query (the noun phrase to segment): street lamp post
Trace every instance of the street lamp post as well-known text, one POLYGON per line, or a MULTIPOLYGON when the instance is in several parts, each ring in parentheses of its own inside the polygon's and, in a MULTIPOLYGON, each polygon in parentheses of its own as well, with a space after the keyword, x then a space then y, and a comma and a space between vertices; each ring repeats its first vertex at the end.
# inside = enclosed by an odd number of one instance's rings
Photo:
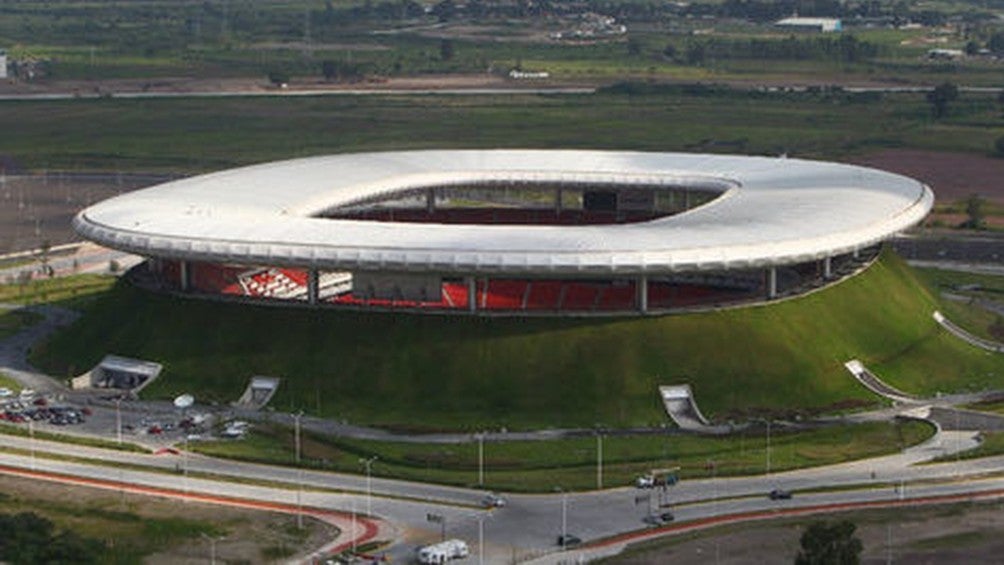
POLYGON ((208 541, 210 545, 210 561, 211 565, 216 565, 216 543, 223 540, 225 536, 216 537, 212 537, 202 532, 199 534, 208 541))
POLYGON ((486 516, 483 515, 478 518, 478 524, 479 528, 478 533, 479 561, 479 565, 484 565, 484 529, 483 524, 486 516))
POLYGON ((561 547, 562 551, 567 550, 567 492, 559 486, 554 488, 556 491, 561 492, 562 498, 561 521, 561 547))
POLYGON ((376 456, 372 456, 371 458, 358 460, 366 467, 367 478, 366 476, 367 515, 372 517, 371 497, 372 491, 371 486, 372 464, 379 458, 376 456))
POLYGON ((120 408, 122 399, 120 395, 116 400, 116 429, 117 443, 120 447, 122 443, 122 435, 121 412, 120 408))
POLYGON ((30 450, 31 468, 33 472, 36 468, 35 448, 34 437, 34 433, 33 420, 29 418, 28 422, 30 450))
POLYGON ((766 423, 766 475, 770 476, 771 468, 771 448, 770 439, 771 425, 771 421, 768 419, 766 423))
POLYGON ((484 481, 484 432, 477 433, 478 445, 478 485, 483 487, 484 481))
POLYGON ((295 456, 295 463, 299 466, 301 459, 301 418, 305 414, 301 411, 293 415, 294 421, 295 456))
POLYGON ((602 433, 597 432, 597 489, 602 491, 603 485, 603 438, 602 433))

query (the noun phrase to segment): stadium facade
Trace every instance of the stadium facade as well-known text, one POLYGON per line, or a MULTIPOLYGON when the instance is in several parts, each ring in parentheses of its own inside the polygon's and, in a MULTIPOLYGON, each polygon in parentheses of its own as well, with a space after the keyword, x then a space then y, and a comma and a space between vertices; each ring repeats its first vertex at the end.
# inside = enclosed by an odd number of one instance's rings
POLYGON ((640 314, 748 303, 802 293, 858 271, 884 239, 921 221, 933 206, 933 191, 920 182, 895 174, 849 165, 782 158, 696 154, 561 150, 446 150, 345 154, 268 163, 179 180, 112 198, 81 211, 73 221, 78 234, 101 245, 149 258, 137 278, 167 291, 298 304, 455 313, 578 315, 599 313, 640 314))

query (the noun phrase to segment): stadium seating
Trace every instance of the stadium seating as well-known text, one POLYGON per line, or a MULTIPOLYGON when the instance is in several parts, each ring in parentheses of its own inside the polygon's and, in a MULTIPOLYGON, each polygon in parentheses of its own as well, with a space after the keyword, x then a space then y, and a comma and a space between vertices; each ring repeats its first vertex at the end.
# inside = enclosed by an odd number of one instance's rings
POLYGON ((564 284, 562 281, 550 280, 534 280, 529 283, 529 291, 525 305, 526 310, 557 310, 559 306, 559 302, 564 284))

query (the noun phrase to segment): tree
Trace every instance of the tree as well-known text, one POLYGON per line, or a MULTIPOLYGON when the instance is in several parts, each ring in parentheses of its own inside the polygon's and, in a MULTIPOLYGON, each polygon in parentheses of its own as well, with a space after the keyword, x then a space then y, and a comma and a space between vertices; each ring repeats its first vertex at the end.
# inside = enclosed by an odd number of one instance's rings
POLYGON ((677 49, 674 44, 670 43, 671 44, 667 44, 663 50, 663 55, 668 59, 675 59, 677 55, 677 49))
POLYGON ((277 70, 273 70, 268 73, 268 80, 275 86, 281 86, 285 85, 289 83, 289 74, 286 72, 277 70))
POLYGON ((985 215, 985 200, 977 194, 971 194, 966 201, 966 208, 967 220, 963 227, 974 229, 981 229, 984 227, 985 215))
POLYGON ((992 52, 996 54, 1004 54, 1004 32, 997 32, 992 34, 987 44, 988 49, 992 52))
POLYGON ((321 65, 322 69, 322 74, 327 81, 333 80, 337 77, 338 73, 338 69, 337 65, 335 61, 329 60, 324 60, 321 65))
POLYGON ((957 86, 949 82, 944 82, 936 87, 927 94, 927 100, 932 106, 932 111, 935 118, 941 118, 948 114, 949 103, 958 98, 958 90, 957 86))
POLYGON ((1004 156, 1004 136, 1000 136, 995 141, 995 148, 998 154, 999 155, 1004 156))
POLYGON ((968 56, 973 56, 978 54, 980 48, 979 45, 976 41, 970 40, 965 44, 964 51, 968 56))
POLYGON ((441 61, 449 61, 453 59, 454 53, 454 48, 453 41, 445 38, 440 40, 440 57, 441 61))
POLYGON ((810 524, 803 533, 800 539, 801 548, 795 559, 795 565, 854 565, 860 562, 860 554, 863 548, 861 541, 854 535, 856 527, 852 522, 845 520, 835 522, 816 521, 810 524))
POLYGON ((642 44, 638 39, 634 38, 629 38, 626 45, 627 53, 630 56, 634 57, 640 55, 642 51, 642 44))

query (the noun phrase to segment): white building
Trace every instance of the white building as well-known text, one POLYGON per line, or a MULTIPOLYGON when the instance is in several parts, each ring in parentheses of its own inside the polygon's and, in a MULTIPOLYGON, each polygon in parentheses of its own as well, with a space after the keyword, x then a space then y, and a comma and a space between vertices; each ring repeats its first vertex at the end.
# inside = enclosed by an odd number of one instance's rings
POLYGON ((842 23, 840 19, 826 18, 789 17, 778 21, 774 26, 784 29, 788 29, 794 31, 837 32, 842 31, 842 23))

